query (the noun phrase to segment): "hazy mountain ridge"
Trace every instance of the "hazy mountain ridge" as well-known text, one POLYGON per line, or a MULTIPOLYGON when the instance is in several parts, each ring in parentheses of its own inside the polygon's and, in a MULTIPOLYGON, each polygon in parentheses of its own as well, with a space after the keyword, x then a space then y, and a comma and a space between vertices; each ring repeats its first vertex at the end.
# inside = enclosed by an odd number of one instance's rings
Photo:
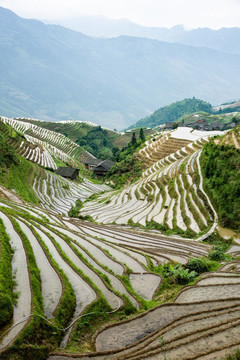
POLYGON ((180 99, 195 96, 216 104, 230 99, 239 97, 239 81, 240 76, 239 61, 239 55, 226 54, 204 48, 196 48, 178 44, 170 44, 154 40, 122 36, 114 39, 95 39, 56 25, 45 25, 39 21, 22 19, 6 9, 0 8, 0 29, 1 33, 0 48, 2 55, 0 72, 1 76, 0 109, 1 114, 7 116, 23 116, 41 118, 47 120, 62 120, 71 119, 92 121, 108 127, 121 129, 126 127, 160 107, 180 99))
POLYGON ((240 28, 235 27, 231 28, 223 28, 216 30, 208 28, 198 28, 190 30, 185 29, 183 25, 176 25, 170 28, 160 27, 149 27, 138 24, 126 19, 110 19, 103 16, 89 16, 85 15, 74 18, 70 18, 57 21, 44 21, 47 23, 57 23, 73 30, 79 31, 89 36, 110 38, 113 37, 117 37, 122 35, 138 37, 143 37, 173 43, 178 43, 200 47, 206 47, 229 53, 240 53, 239 47, 240 43, 240 28))

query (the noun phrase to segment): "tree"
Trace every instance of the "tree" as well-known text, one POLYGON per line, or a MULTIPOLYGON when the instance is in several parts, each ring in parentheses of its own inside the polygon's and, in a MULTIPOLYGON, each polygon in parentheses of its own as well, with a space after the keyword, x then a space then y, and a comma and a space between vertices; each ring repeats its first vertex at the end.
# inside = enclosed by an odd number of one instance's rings
POLYGON ((143 128, 140 129, 139 138, 143 141, 141 142, 145 141, 145 138, 143 128))
POLYGON ((136 136, 135 132, 133 132, 131 141, 131 145, 135 146, 137 142, 136 136))

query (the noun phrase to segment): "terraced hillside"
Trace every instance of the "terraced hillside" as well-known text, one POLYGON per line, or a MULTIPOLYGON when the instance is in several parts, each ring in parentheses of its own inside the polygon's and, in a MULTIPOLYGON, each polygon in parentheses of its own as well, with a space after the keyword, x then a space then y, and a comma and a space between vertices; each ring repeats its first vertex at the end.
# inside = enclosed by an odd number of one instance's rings
MULTIPOLYGON (((159 236, 145 233, 137 234, 113 228, 94 226, 90 223, 83 223, 78 220, 71 221, 67 218, 59 218, 52 212, 47 212, 38 207, 33 208, 27 205, 0 201, 0 217, 2 221, 2 236, 15 249, 12 260, 12 268, 17 285, 13 291, 18 293, 17 303, 13 308, 13 322, 3 328, 0 334, 0 350, 4 351, 21 332, 28 340, 28 329, 32 329, 33 335, 45 322, 43 318, 50 319, 55 326, 64 325, 69 318, 59 315, 67 306, 65 300, 67 288, 71 288, 71 301, 68 305, 72 324, 90 304, 103 296, 108 306, 109 311, 116 311, 123 306, 127 299, 137 309, 143 306, 142 300, 151 301, 161 283, 161 277, 149 271, 148 267, 150 258, 152 264, 156 265, 173 259, 185 262, 189 259, 191 249, 191 254, 197 257, 207 255, 209 246, 192 242, 176 241, 159 236), (131 286, 124 285, 124 278, 127 271, 131 286), (34 281, 34 287, 30 286, 34 281)), ((70 331, 65 331, 65 335, 60 338, 65 345, 70 335, 70 331)))
MULTIPOLYGON (((88 313, 93 309, 94 317, 104 317, 106 321, 111 319, 120 320, 116 313, 130 310, 129 304, 139 310, 153 299, 162 282, 162 277, 149 271, 149 263, 156 267, 172 260, 185 263, 192 257, 206 257, 211 247, 194 241, 176 239, 158 234, 123 230, 117 227, 102 226, 73 219, 57 217, 54 213, 37 207, 5 201, 0 201, 0 209, 2 244, 15 248, 12 259, 12 270, 17 285, 10 287, 10 300, 14 293, 18 293, 18 299, 12 310, 12 321, 5 320, 5 326, 0 329, 0 350, 1 358, 6 359, 12 354, 16 358, 28 348, 26 358, 42 353, 46 358, 49 350, 56 348, 57 344, 67 348, 71 344, 84 343, 84 338, 78 339, 79 327, 82 322, 81 314, 88 313), (101 312, 98 316, 97 304, 101 304, 101 312), (65 328, 63 332, 57 328, 65 328), (50 336, 54 332, 55 337, 50 336)), ((184 287, 173 303, 157 306, 135 318, 107 326, 100 331, 95 338, 96 353, 94 358, 124 359, 163 358, 167 355, 179 359, 196 358, 218 352, 224 354, 239 345, 239 297, 240 275, 238 271, 238 260, 212 274, 205 274, 194 286, 184 287), (227 335, 231 337, 231 342, 222 341, 227 335), (193 348, 198 349, 193 358, 193 348), (211 342, 208 340, 211 333, 211 342)), ((64 359, 64 350, 62 354, 56 351, 49 359, 64 359)), ((7 291, 2 283, 0 293, 7 291)), ((83 358, 89 358, 87 354, 83 358)))
POLYGON ((46 158, 43 163, 57 169, 56 163, 55 166, 53 160, 49 163, 48 159, 52 156, 64 162, 69 162, 74 164, 74 159, 78 159, 79 154, 83 152, 79 145, 78 145, 63 135, 40 127, 31 122, 29 122, 25 119, 24 121, 20 120, 1 117, 0 119, 4 124, 8 124, 14 129, 23 134, 25 138, 28 142, 26 143, 24 142, 20 144, 20 153, 28 159, 35 162, 39 161, 36 163, 41 164, 41 154, 45 154, 44 158, 46 158))
MULTIPOLYGON (((108 190, 109 186, 95 184, 85 178, 81 177, 81 182, 78 181, 74 182, 59 176, 52 172, 44 170, 42 167, 54 169, 56 166, 49 152, 39 144, 39 146, 31 144, 22 136, 11 127, 0 121, 0 127, 2 139, 2 149, 0 163, 1 170, 0 177, 0 183, 16 193, 26 201, 36 203, 47 209, 59 214, 67 214, 69 210, 73 207, 78 199, 83 201, 92 194, 108 190), (10 163, 10 155, 14 158, 13 164, 10 163), (8 148, 13 152, 8 154, 8 148), (4 165, 1 161, 5 161, 4 165), (38 165, 42 165, 41 169, 38 165)), ((61 158, 67 160, 71 158, 62 152, 61 158)))
MULTIPOLYGON (((19 156, 21 163, 14 162, 14 169, 23 165, 28 182, 37 199, 34 206, 20 197, 14 182, 6 188, 3 183, 0 189, 0 358, 4 360, 15 360, 46 359, 51 360, 88 359, 198 359, 204 360, 219 359, 240 347, 239 333, 240 267, 240 240, 236 237, 236 242, 224 241, 216 234, 218 215, 203 188, 203 178, 199 160, 202 150, 215 141, 208 141, 211 134, 181 129, 161 135, 152 142, 148 142, 139 155, 152 163, 144 172, 140 180, 118 192, 112 190, 100 195, 96 200, 85 202, 80 214, 91 222, 66 216, 77 199, 84 200, 92 194, 110 189, 105 185, 96 185, 85 179, 80 183, 69 181, 47 171, 19 156), (193 240, 194 235, 199 241, 193 240)), ((12 168, 3 169, 12 178, 12 168)))
MULTIPOLYGON (((19 188, 16 192, 19 196, 23 195, 21 187, 25 187, 24 183, 25 179, 32 199, 26 196, 24 200, 29 201, 34 200, 34 202, 45 209, 51 210, 53 213, 58 214, 67 215, 70 209, 75 206, 77 200, 84 201, 88 197, 96 193, 108 190, 109 186, 95 184, 87 179, 82 179, 82 183, 73 182, 67 179, 65 179, 51 172, 35 167, 30 167, 26 169, 25 167, 20 171, 25 173, 22 185, 17 177, 15 181, 19 183, 19 188)), ((11 176, 9 179, 9 188, 16 185, 14 180, 11 176)), ((12 194, 11 192, 3 192, 5 193, 4 197, 11 198, 12 194)))
POLYGON ((219 138, 215 140, 215 144, 220 145, 234 146, 235 147, 238 149, 240 148, 240 126, 237 126, 237 127, 227 133, 225 137, 219 138))
POLYGON ((79 161, 79 156, 82 152, 87 151, 99 158, 103 158, 112 157, 112 149, 114 145, 115 140, 123 136, 117 131, 105 128, 93 123, 84 121, 74 121, 72 120, 56 122, 50 122, 38 120, 27 119, 19 118, 19 120, 26 122, 44 129, 58 133, 63 135, 69 139, 76 144, 80 146, 78 150, 74 155, 79 161))
POLYGON ((171 137, 171 132, 167 133, 163 134, 165 135, 158 135, 152 142, 151 140, 147 141, 146 146, 139 151, 139 159, 147 165, 150 166, 161 159, 168 156, 169 155, 176 152, 189 144, 190 142, 189 140, 181 139, 175 139, 171 137))
POLYGON ((172 133, 167 133, 154 142, 147 142, 147 145, 138 153, 146 162, 153 163, 143 174, 140 180, 127 187, 122 191, 104 195, 94 202, 87 202, 81 212, 82 216, 90 215, 98 223, 109 224, 107 223, 124 224, 146 226, 164 231, 181 234, 188 236, 195 236, 210 229, 213 230, 217 222, 217 215, 202 187, 202 180, 201 169, 199 163, 199 158, 201 150, 211 133, 194 132, 190 134, 190 129, 185 129, 185 135, 186 139, 179 140, 184 127, 172 133), (190 139, 197 139, 193 142, 189 142, 190 139), (175 149, 181 147, 179 151, 175 149), (167 157, 165 155, 171 152, 167 157))

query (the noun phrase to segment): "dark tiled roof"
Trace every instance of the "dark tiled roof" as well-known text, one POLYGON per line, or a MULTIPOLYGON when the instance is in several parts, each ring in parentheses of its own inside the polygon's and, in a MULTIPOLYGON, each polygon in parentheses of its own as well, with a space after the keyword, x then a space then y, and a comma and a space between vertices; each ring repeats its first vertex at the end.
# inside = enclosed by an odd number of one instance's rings
POLYGON ((90 158, 92 159, 88 159, 85 163, 85 165, 91 165, 98 166, 103 160, 95 158, 90 158))
POLYGON ((115 164, 113 161, 107 159, 105 160, 104 160, 98 164, 98 166, 102 166, 104 168, 108 170, 115 164))
POLYGON ((84 152, 80 154, 78 160, 83 164, 84 164, 92 160, 92 159, 96 159, 96 157, 92 155, 92 154, 87 151, 84 151, 84 152))
POLYGON ((70 177, 77 171, 78 174, 79 170, 75 168, 69 167, 58 167, 58 169, 54 172, 57 174, 64 177, 70 177))
POLYGON ((96 172, 100 172, 98 171, 103 172, 105 173, 109 170, 104 167, 100 165, 98 166, 96 166, 93 170, 94 174, 96 172))
POLYGON ((216 123, 215 121, 212 125, 214 128, 219 127, 220 129, 225 125, 220 122, 218 120, 216 123))

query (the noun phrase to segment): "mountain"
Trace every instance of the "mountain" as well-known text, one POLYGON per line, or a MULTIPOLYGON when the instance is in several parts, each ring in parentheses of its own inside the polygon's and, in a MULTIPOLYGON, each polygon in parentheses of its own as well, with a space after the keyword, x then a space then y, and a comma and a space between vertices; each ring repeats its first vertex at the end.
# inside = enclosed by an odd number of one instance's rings
POLYGON ((107 127, 120 129, 125 128, 139 119, 149 114, 155 109, 181 99, 195 96, 215 104, 239 97, 240 56, 222 53, 205 48, 198 48, 177 44, 170 44, 154 40, 123 36, 111 39, 100 39, 88 37, 80 33, 55 25, 46 25, 39 21, 22 19, 7 9, 0 8, 0 29, 1 33, 0 46, 1 56, 0 79, 0 114, 10 117, 20 116, 45 119, 53 121, 71 119, 91 121, 107 127))
POLYGON ((99 15, 91 16, 93 15, 83 15, 75 18, 69 18, 58 20, 50 21, 52 20, 41 20, 47 24, 54 24, 61 25, 68 28, 73 30, 78 31, 88 36, 95 37, 109 38, 123 36, 121 35, 136 37, 141 37, 165 41, 169 42, 174 41, 174 37, 178 36, 186 31, 183 26, 179 25, 175 26, 170 29, 162 27, 145 27, 131 21, 127 19, 112 19, 99 15))
POLYGON ((179 101, 163 107, 157 110, 151 115, 144 118, 140 120, 129 128, 138 127, 155 127, 159 125, 163 124, 167 122, 173 122, 177 120, 184 115, 194 113, 199 111, 203 111, 209 113, 212 111, 212 106, 208 103, 204 101, 195 98, 187 99, 179 101))
POLYGON ((110 38, 117 37, 122 35, 148 38, 173 43, 178 43, 200 47, 206 47, 221 51, 223 52, 240 54, 240 28, 235 27, 231 28, 222 28, 218 30, 214 30, 209 28, 198 28, 190 30, 185 29, 183 25, 177 25, 171 28, 157 27, 146 27, 125 19, 111 19, 101 16, 88 16, 87 15, 74 18, 68 18, 57 21, 44 21, 47 23, 57 23, 73 30, 79 31, 89 36, 110 38))

